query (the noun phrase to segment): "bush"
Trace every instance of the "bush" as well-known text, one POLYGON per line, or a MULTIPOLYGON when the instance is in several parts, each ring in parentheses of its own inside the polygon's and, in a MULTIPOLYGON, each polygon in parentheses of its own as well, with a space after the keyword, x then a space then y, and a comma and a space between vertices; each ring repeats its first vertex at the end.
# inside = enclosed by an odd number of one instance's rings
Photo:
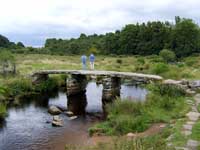
POLYGON ((141 57, 137 59, 137 62, 140 64, 144 65, 145 63, 145 62, 144 58, 141 57))
POLYGON ((160 51, 159 55, 163 58, 163 60, 167 62, 167 63, 171 62, 175 62, 176 58, 176 56, 174 52, 170 50, 165 49, 161 51, 160 51))
POLYGON ((185 91, 181 88, 177 86, 167 85, 169 84, 153 84, 155 85, 151 85, 147 88, 150 90, 154 93, 158 95, 164 96, 175 97, 179 97, 184 96, 186 95, 185 91))
POLYGON ((186 59, 185 62, 187 66, 192 67, 198 62, 198 60, 192 57, 190 59, 190 57, 186 59))
POLYGON ((0 104, 0 120, 4 118, 5 117, 7 113, 6 109, 6 105, 1 103, 0 104))
POLYGON ((161 63, 157 63, 159 64, 154 65, 152 69, 152 73, 157 74, 161 74, 166 72, 169 71, 169 68, 167 64, 161 63))
POLYGON ((32 83, 30 79, 24 78, 17 78, 15 79, 14 79, 7 81, 6 85, 9 93, 10 95, 15 97, 15 96, 30 92, 31 92, 33 87, 32 88, 32 83))
POLYGON ((35 85, 34 90, 37 92, 44 93, 45 92, 49 92, 54 90, 58 88, 59 84, 59 80, 56 79, 58 78, 49 78, 48 80, 44 81, 37 85, 35 85))
POLYGON ((122 60, 121 59, 117 59, 116 61, 118 64, 122 64, 122 60))

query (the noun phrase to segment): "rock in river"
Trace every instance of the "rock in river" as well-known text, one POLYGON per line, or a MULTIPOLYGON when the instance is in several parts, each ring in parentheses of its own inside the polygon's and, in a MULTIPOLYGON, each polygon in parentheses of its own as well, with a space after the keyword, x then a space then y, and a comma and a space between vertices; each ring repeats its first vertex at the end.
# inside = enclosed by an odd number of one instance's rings
POLYGON ((72 116, 67 119, 69 120, 73 120, 78 118, 78 116, 72 116))
POLYGON ((70 111, 66 111, 68 112, 65 112, 68 117, 70 117, 74 115, 74 113, 70 111))
POLYGON ((61 113, 62 112, 58 107, 54 106, 50 106, 48 110, 49 113, 53 115, 57 115, 61 113))
POLYGON ((52 126, 59 127, 63 126, 63 124, 62 119, 58 116, 53 116, 52 126))

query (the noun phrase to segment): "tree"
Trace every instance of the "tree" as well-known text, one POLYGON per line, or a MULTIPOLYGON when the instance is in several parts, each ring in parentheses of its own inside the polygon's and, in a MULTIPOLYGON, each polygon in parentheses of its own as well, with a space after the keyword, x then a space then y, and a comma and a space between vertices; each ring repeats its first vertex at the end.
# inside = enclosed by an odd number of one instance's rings
POLYGON ((18 42, 16 45, 20 48, 24 48, 25 47, 23 43, 22 42, 18 42))
POLYGON ((159 55, 163 58, 163 60, 167 62, 167 63, 172 62, 174 62, 176 60, 176 56, 174 52, 170 50, 166 49, 162 49, 164 50, 160 51, 159 55))
POLYGON ((176 25, 173 31, 172 36, 173 34, 172 39, 171 48, 174 50, 177 56, 177 57, 181 57, 188 56, 193 53, 198 52, 200 39, 200 34, 198 25, 194 23, 191 19, 181 19, 176 25))
POLYGON ((4 37, 6 36, 0 35, 0 47, 7 48, 5 47, 9 47, 10 43, 10 40, 9 42, 8 38, 4 37))

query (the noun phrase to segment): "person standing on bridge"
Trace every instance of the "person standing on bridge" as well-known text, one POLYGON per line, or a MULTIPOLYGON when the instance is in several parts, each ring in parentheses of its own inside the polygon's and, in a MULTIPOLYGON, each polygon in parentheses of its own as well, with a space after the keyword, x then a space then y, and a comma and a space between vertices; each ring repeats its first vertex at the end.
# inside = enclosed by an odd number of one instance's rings
POLYGON ((85 70, 86 70, 87 66, 86 68, 87 57, 84 53, 81 57, 82 65, 82 69, 85 70))
POLYGON ((95 58, 94 54, 91 54, 89 58, 90 60, 90 69, 93 70, 94 70, 94 64, 95 58))

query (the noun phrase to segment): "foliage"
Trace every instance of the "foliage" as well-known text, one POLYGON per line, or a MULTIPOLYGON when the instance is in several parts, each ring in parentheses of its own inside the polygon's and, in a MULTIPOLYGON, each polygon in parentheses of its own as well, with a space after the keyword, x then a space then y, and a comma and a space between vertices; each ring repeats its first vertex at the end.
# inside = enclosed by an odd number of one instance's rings
MULTIPOLYGON (((176 23, 175 25, 168 22, 164 22, 156 21, 144 23, 138 24, 140 23, 134 24, 128 24, 119 31, 118 29, 115 33, 107 33, 104 35, 96 35, 98 34, 89 35, 81 34, 79 38, 75 39, 74 38, 65 40, 52 38, 53 39, 47 39, 45 44, 45 48, 50 50, 51 53, 55 53, 57 54, 61 53, 66 54, 80 54, 84 53, 89 49, 95 47, 95 51, 98 50, 100 54, 121 54, 146 55, 159 54, 161 50, 166 49, 170 49, 179 57, 184 57, 200 51, 200 37, 199 26, 190 19, 181 18, 176 16, 176 23)), ((171 61, 172 57, 174 57, 171 53, 167 59, 167 61, 171 61)))
POLYGON ((172 42, 171 47, 178 57, 188 56, 189 55, 193 53, 199 52, 199 46, 200 39, 199 26, 192 21, 191 19, 187 19, 183 18, 184 19, 181 19, 177 22, 175 27, 172 33, 172 42))
POLYGON ((45 92, 49 92, 53 90, 58 88, 59 84, 59 79, 57 78, 49 78, 48 80, 44 81, 39 84, 37 84, 34 86, 34 90, 37 92, 44 93, 45 92))
POLYGON ((23 93, 28 93, 32 91, 33 87, 30 79, 24 78, 14 78, 16 79, 11 79, 7 81, 6 80, 5 86, 6 86, 8 90, 10 95, 14 97, 18 95, 25 94, 23 93))
POLYGON ((188 106, 185 102, 184 95, 180 90, 181 89, 176 88, 168 89, 171 87, 158 87, 161 85, 155 85, 149 89, 151 89, 151 91, 147 97, 146 101, 144 103, 127 100, 116 100, 113 104, 109 104, 106 108, 108 114, 107 119, 105 122, 97 124, 96 126, 92 127, 89 131, 91 135, 97 132, 102 132, 108 135, 121 135, 125 134, 129 132, 141 132, 148 128, 152 123, 161 122, 168 122, 172 119, 180 117, 183 117, 188 110, 188 106))
POLYGON ((117 59, 116 61, 118 64, 122 64, 122 60, 121 59, 117 59))
POLYGON ((170 50, 165 49, 161 51, 160 51, 159 55, 163 58, 163 60, 167 62, 167 63, 172 62, 174 62, 176 58, 176 57, 174 52, 170 50))
POLYGON ((98 54, 99 53, 96 47, 94 46, 92 46, 92 47, 88 49, 87 53, 88 55, 91 54, 98 54))
POLYGON ((199 141, 200 139, 200 121, 199 121, 195 123, 192 129, 192 136, 191 134, 192 139, 197 140, 199 141))
POLYGON ((152 68, 152 73, 155 74, 161 74, 166 72, 169 71, 169 68, 167 64, 163 63, 159 63, 155 64, 152 68))
POLYGON ((12 42, 10 42, 8 38, 2 35, 0 35, 0 49, 3 48, 19 48, 24 47, 23 43, 21 42, 19 42, 16 44, 12 42))
POLYGON ((6 105, 2 103, 0 103, 0 120, 4 118, 5 117, 7 113, 6 109, 6 105))

